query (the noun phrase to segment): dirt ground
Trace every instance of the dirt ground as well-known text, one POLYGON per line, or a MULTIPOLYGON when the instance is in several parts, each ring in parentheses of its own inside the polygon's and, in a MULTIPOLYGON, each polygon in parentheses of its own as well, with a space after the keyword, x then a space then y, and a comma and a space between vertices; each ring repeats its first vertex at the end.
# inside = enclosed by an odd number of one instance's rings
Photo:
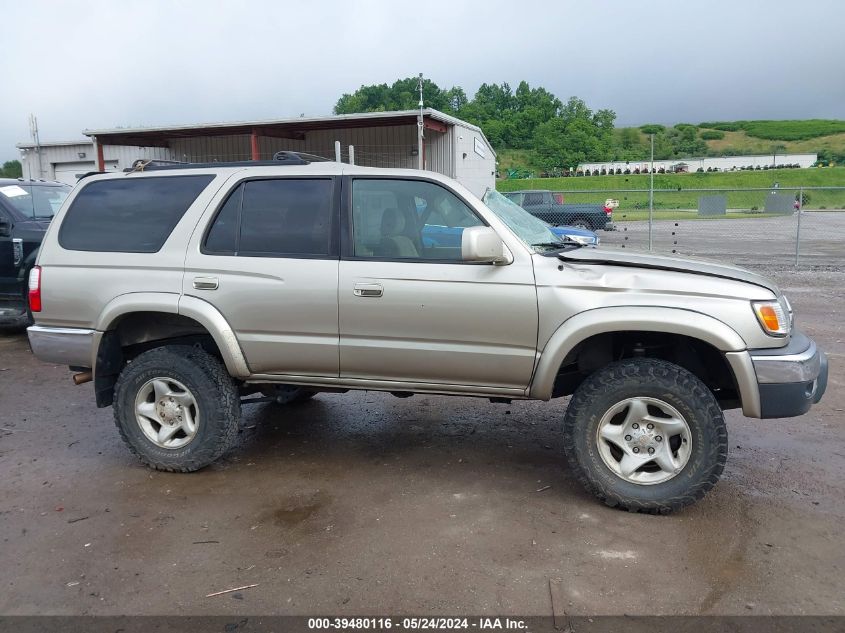
POLYGON ((42 364, 31 356, 24 334, 0 333, 0 614, 534 614, 551 616, 550 579, 556 604, 571 614, 845 614, 845 423, 845 350, 843 273, 781 273, 778 280, 796 308, 798 323, 830 354, 830 384, 824 400, 801 419, 753 421, 729 411, 730 454, 723 480, 701 503, 670 517, 640 516, 606 508, 582 491, 564 465, 559 429, 566 402, 493 404, 481 399, 433 397, 396 398, 380 393, 322 394, 311 402, 286 408, 265 404, 245 406, 240 446, 211 468, 189 475, 155 473, 139 465, 120 442, 109 409, 95 409, 91 385, 74 387, 67 368, 42 364), (254 583, 257 587, 209 598, 205 594, 254 583))

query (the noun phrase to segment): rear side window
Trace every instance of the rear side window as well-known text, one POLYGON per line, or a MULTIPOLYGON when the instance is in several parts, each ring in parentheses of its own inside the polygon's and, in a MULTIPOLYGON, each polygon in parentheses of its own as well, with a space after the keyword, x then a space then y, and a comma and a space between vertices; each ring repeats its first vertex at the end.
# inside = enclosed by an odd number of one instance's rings
POLYGON ((287 178, 248 181, 238 186, 229 196, 215 218, 206 236, 202 251, 209 254, 247 256, 312 257, 328 256, 330 249, 331 221, 333 205, 333 181, 329 179, 304 179, 287 178))
POLYGON ((159 251, 179 221, 190 206, 213 179, 214 175, 114 179, 92 182, 80 191, 66 214, 59 232, 59 243, 64 249, 84 251, 152 253, 159 251))

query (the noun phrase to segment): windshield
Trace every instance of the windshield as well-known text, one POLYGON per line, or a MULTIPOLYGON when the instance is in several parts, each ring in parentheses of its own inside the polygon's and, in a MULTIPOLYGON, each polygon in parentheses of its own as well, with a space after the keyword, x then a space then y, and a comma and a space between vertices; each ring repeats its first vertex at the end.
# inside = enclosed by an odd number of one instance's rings
POLYGON ((568 244, 551 230, 549 225, 530 214, 502 194, 492 189, 488 189, 483 198, 483 202, 527 245, 539 253, 562 249, 568 244))
POLYGON ((71 187, 66 185, 43 185, 35 183, 27 183, 21 182, 20 184, 4 185, 0 187, 0 196, 17 211, 27 218, 32 219, 48 219, 53 217, 69 194, 71 187))

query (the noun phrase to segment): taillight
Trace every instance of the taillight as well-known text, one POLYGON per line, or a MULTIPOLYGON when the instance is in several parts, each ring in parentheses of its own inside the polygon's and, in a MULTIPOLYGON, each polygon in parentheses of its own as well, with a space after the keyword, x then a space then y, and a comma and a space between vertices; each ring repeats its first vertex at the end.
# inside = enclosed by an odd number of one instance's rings
POLYGON ((30 271, 28 283, 28 295, 30 311, 33 312, 40 312, 42 308, 41 295, 41 266, 34 266, 30 271))
POLYGON ((604 208, 605 213, 609 216, 612 215, 612 211, 613 211, 612 207, 606 206, 604 208))

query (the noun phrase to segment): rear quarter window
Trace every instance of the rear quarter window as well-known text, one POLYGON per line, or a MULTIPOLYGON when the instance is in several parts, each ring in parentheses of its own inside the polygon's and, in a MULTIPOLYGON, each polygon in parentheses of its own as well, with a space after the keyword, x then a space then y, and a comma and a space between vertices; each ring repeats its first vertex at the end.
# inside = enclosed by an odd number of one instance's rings
POLYGON ((210 182, 214 179, 214 175, 193 175, 162 177, 113 179, 92 182, 83 188, 73 201, 64 218, 59 233, 59 243, 64 249, 84 251, 152 253, 159 251, 186 211, 210 182))

